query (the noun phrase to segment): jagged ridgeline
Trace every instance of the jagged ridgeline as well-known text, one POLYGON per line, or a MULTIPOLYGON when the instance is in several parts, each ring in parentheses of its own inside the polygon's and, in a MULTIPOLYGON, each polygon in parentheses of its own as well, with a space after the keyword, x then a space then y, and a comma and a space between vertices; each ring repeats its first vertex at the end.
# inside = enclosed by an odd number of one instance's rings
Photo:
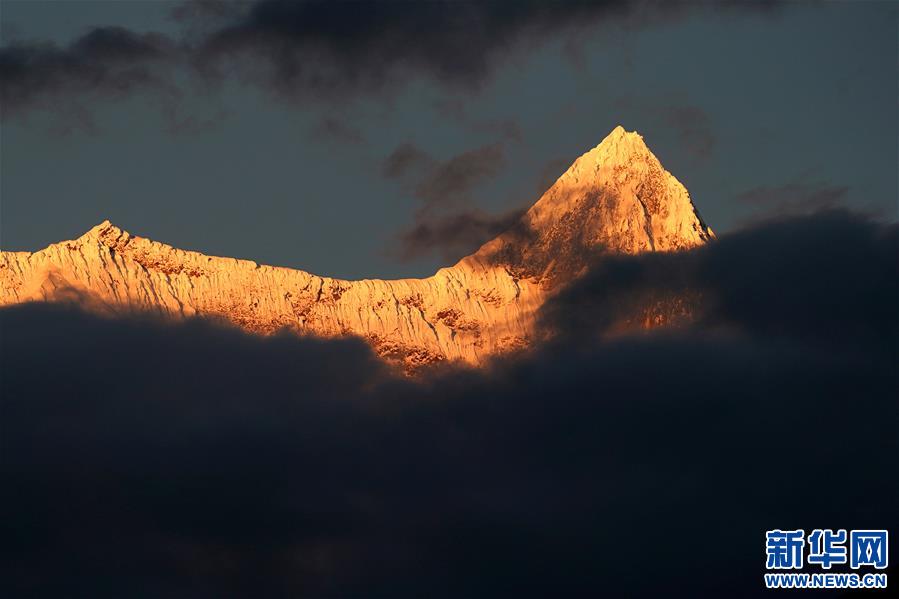
POLYGON ((703 244, 714 235, 697 214, 685 187, 660 164, 638 134, 617 127, 597 146, 576 160, 510 230, 483 245, 477 252, 425 279, 349 281, 314 275, 304 271, 260 265, 251 261, 203 255, 132 235, 105 221, 76 240, 60 242, 37 252, 0 252, 0 305, 34 301, 57 301, 76 297, 95 309, 150 311, 174 316, 207 315, 222 317, 250 331, 265 334, 284 328, 321 336, 352 334, 366 338, 380 355, 412 367, 449 359, 477 364, 492 355, 530 344, 537 311, 546 299, 583 271, 597 254, 681 250, 703 244))

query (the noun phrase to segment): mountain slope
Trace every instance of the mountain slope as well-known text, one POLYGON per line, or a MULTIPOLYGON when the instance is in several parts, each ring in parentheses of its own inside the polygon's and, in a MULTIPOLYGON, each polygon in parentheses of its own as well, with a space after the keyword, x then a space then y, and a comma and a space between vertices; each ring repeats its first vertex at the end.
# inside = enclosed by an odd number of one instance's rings
POLYGON ((259 265, 251 261, 213 257, 133 236, 106 221, 76 240, 57 243, 37 252, 0 252, 0 306, 27 301, 53 301, 75 296, 103 310, 137 309, 173 315, 216 314, 254 332, 271 332, 284 327, 322 336, 353 334, 365 337, 382 356, 403 361, 409 367, 450 358, 476 363, 493 354, 529 344, 535 314, 548 295, 581 272, 596 252, 670 251, 692 247, 707 241, 713 235, 698 215, 685 188, 664 169, 639 136, 617 127, 596 147, 577 160, 511 230, 485 244, 477 252, 425 279, 349 281, 318 276, 299 270, 259 265))

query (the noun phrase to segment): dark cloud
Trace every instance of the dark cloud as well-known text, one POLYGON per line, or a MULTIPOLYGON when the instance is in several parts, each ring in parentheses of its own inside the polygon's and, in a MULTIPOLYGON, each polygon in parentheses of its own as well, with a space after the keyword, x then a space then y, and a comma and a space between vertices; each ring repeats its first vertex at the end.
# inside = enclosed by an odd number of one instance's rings
POLYGON ((333 116, 323 116, 312 129, 313 136, 320 139, 327 139, 344 143, 358 144, 364 141, 364 137, 361 131, 357 128, 344 121, 333 116))
POLYGON ((474 89, 486 80, 503 57, 525 47, 533 48, 551 37, 580 31, 605 21, 617 21, 636 27, 681 17, 698 8, 732 8, 767 11, 778 2, 647 2, 640 0, 577 0, 570 2, 543 2, 539 0, 400 2, 388 0, 352 3, 329 0, 294 2, 287 0, 264 0, 253 5, 245 17, 213 34, 203 45, 201 55, 206 63, 248 54, 254 56, 254 69, 261 64, 268 68, 268 85, 282 93, 293 94, 321 94, 329 97, 340 96, 348 90, 381 90, 403 82, 409 75, 422 75, 455 88, 474 89))
POLYGON ((477 211, 457 212, 444 216, 419 220, 415 225, 398 236, 398 247, 396 253, 401 260, 409 260, 433 252, 439 252, 444 260, 451 262, 474 251, 484 243, 511 228, 521 219, 523 211, 517 210, 506 214, 492 215, 477 211))
POLYGON ((778 186, 760 186, 744 191, 737 196, 737 201, 754 209, 765 216, 809 214, 820 210, 836 208, 844 204, 849 190, 847 186, 801 183, 790 183, 778 186))
POLYGON ((505 152, 502 143, 494 143, 463 152, 435 165, 415 186, 414 195, 424 203, 426 209, 446 205, 453 205, 465 200, 476 186, 497 175, 505 164, 505 152))
POLYGON ((897 417, 897 229, 840 212, 783 221, 725 237, 698 253, 621 259, 590 275, 549 306, 545 318, 559 327, 552 339, 529 353, 477 370, 452 368, 417 379, 393 378, 360 342, 279 336, 260 339, 198 320, 174 324, 131 318, 113 320, 88 316, 64 307, 28 305, 0 310, 3 422, 1 575, 6 596, 174 597, 431 596, 761 595, 765 530, 777 527, 885 528, 895 524, 897 417), (633 335, 587 335, 617 298, 678 289, 682 280, 701 288, 703 312, 692 326, 633 335))
MULTIPOLYGON (((393 0, 346 2, 338 0, 262 0, 255 3, 199 0, 177 4, 170 16, 185 29, 177 44, 158 34, 138 34, 121 28, 99 27, 65 48, 33 42, 16 42, 0 48, 0 81, 5 115, 50 104, 60 96, 99 95, 120 97, 155 86, 175 87, 176 77, 158 70, 163 59, 170 68, 184 68, 206 85, 236 76, 291 99, 306 98, 334 100, 364 92, 393 92, 410 78, 425 77, 454 89, 473 90, 486 81, 506 55, 534 47, 551 37, 580 32, 608 20, 639 26, 680 17, 699 7, 720 6, 716 3, 676 2, 656 3, 637 0, 586 0, 567 2, 543 2, 539 0, 398 2, 393 0)), ((725 2, 725 6, 751 10, 768 9, 777 2, 725 2)), ((493 125, 512 138, 520 133, 513 122, 499 120, 493 125)))
POLYGON ((708 246, 683 254, 649 254, 636 257, 602 257, 588 274, 548 304, 542 313, 548 330, 564 330, 567 341, 578 335, 591 336, 608 332, 623 320, 663 307, 668 298, 689 297, 692 325, 711 330, 740 330, 748 334, 799 339, 814 345, 830 341, 857 352, 873 346, 895 351, 888 345, 899 336, 899 322, 895 317, 894 301, 899 295, 899 227, 881 225, 843 210, 828 210, 804 217, 785 218, 726 235, 708 246))
POLYGON ((23 42, 16 42, 0 47, 0 106, 5 116, 30 108, 60 108, 68 105, 73 95, 85 94, 87 98, 115 98, 146 91, 174 93, 170 77, 162 70, 176 54, 176 48, 169 38, 156 34, 137 34, 119 27, 96 28, 64 48, 51 43, 40 44, 23 42))
POLYGON ((396 179, 405 177, 433 167, 435 161, 430 155, 413 144, 408 142, 404 142, 397 147, 384 161, 382 167, 382 173, 386 178, 396 179))
POLYGON ((528 0, 513 2, 404 2, 382 1, 348 3, 330 0, 299 2, 265 0, 254 4, 246 17, 212 35, 202 45, 198 55, 208 66, 227 62, 237 56, 252 56, 254 73, 265 71, 260 81, 285 94, 339 96, 350 90, 378 90, 400 83, 408 74, 422 75, 452 86, 475 87, 488 76, 497 58, 526 40, 531 45, 560 30, 583 25, 603 16, 629 12, 630 3, 607 1, 547 3, 528 0))
POLYGON ((497 175, 505 165, 505 151, 502 143, 489 144, 463 152, 441 162, 411 143, 402 143, 386 158, 382 166, 384 177, 398 179, 409 186, 409 191, 421 204, 415 213, 413 225, 398 234, 392 253, 402 260, 410 260, 436 251, 446 260, 455 260, 476 249, 484 242, 504 231, 520 218, 521 210, 499 215, 490 215, 472 207, 472 194, 477 187, 497 175))
POLYGON ((404 142, 398 146, 383 160, 381 172, 387 178, 400 180, 411 185, 410 191, 415 198, 422 202, 422 210, 426 212, 450 206, 456 206, 469 200, 472 191, 479 185, 497 175, 505 165, 505 146, 500 142, 485 145, 454 155, 443 161, 437 160, 430 154, 412 143, 404 142))

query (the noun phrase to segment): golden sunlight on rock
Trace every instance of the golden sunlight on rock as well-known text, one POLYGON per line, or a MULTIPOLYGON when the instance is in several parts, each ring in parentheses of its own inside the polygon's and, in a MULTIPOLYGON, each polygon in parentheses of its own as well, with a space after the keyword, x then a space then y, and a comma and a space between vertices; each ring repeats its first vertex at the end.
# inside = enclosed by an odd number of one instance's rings
POLYGON ((0 305, 77 298, 96 310, 140 310, 178 316, 205 315, 222 317, 252 332, 269 333, 282 328, 322 336, 353 334, 365 338, 381 356, 410 368, 445 360, 460 360, 477 365, 489 356, 527 346, 532 339, 535 314, 547 297, 584 271, 592 257, 601 252, 633 253, 687 249, 708 241, 714 235, 697 214, 686 189, 656 160, 639 135, 617 127, 598 146, 578 158, 512 229, 482 246, 477 252, 425 279, 347 281, 319 276, 298 270, 260 265, 250 261, 208 256, 134 236, 105 221, 76 240, 57 243, 37 252, 0 252, 0 305))

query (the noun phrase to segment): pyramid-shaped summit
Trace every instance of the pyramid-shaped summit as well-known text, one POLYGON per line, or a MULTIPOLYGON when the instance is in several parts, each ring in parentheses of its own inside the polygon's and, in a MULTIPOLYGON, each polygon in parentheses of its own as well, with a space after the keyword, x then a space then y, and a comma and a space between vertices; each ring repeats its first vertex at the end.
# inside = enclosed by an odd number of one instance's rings
POLYGON ((151 311, 177 317, 199 315, 223 318, 251 332, 266 334, 284 328, 318 336, 357 335, 366 339, 381 356, 411 368, 446 359, 478 363, 493 355, 530 344, 536 315, 545 300, 581 272, 596 253, 666 251, 690 248, 710 240, 712 233, 699 217, 685 188, 660 165, 639 134, 616 127, 601 143, 577 159, 510 230, 482 246, 476 253, 426 279, 346 281, 292 269, 262 266, 250 261, 208 256, 132 235, 105 220, 78 239, 54 244, 38 252, 0 252, 0 305, 80 298, 92 309, 151 311))
POLYGON ((524 277, 543 277, 554 284, 577 274, 597 252, 630 253, 686 249, 704 243, 714 236, 710 228, 703 222, 683 185, 665 169, 636 132, 627 132, 619 125, 598 145, 578 158, 525 214, 516 227, 484 245, 475 255, 463 260, 471 262, 501 261, 524 277))

